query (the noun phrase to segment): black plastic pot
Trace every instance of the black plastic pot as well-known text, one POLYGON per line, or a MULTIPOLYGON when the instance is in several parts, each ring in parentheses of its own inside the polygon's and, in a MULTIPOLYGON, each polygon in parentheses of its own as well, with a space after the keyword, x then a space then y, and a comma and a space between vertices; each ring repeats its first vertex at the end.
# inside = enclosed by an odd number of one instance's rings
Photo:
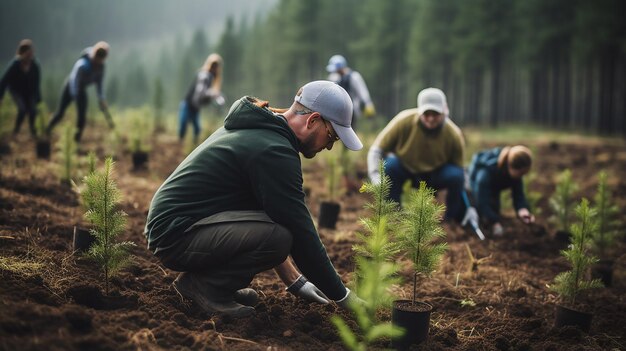
POLYGON ((10 145, 7 141, 3 140, 0 140, 0 155, 6 155, 11 154, 11 149, 10 145))
POLYGON ((326 228, 335 229, 339 214, 340 210, 340 204, 333 202, 327 202, 325 201, 320 204, 320 208, 318 222, 318 227, 326 228))
POLYGON ((592 267, 591 272, 592 278, 596 279, 600 279, 604 285, 604 286, 608 287, 612 285, 613 268, 614 262, 613 260, 600 260, 597 264, 592 267))
POLYGON ((432 310, 432 306, 426 303, 418 301, 414 304, 409 300, 396 300, 393 302, 392 315, 392 325, 403 328, 405 332, 403 336, 398 338, 392 339, 392 348, 399 350, 406 350, 412 345, 421 343, 427 340, 428 336, 430 317, 432 310))
POLYGON ((567 247, 571 242, 571 233, 567 231, 559 230, 555 232, 554 239, 558 244, 559 242, 560 246, 567 247))
POLYGON ((589 313, 578 311, 561 305, 557 305, 555 315, 555 327, 559 328, 565 326, 575 326, 586 332, 589 332, 593 315, 589 313))
POLYGON ((144 167, 145 164, 148 160, 148 153, 146 152, 141 151, 137 151, 132 153, 132 160, 134 169, 138 169, 144 167))
POLYGON ((36 145, 36 152, 37 158, 42 159, 50 159, 51 149, 51 145, 50 140, 37 140, 36 145))
POLYGON ((95 242, 96 238, 92 235, 88 229, 84 228, 76 227, 75 225, 73 235, 73 245, 72 247, 74 251, 80 252, 84 252, 88 251, 92 244, 95 242))

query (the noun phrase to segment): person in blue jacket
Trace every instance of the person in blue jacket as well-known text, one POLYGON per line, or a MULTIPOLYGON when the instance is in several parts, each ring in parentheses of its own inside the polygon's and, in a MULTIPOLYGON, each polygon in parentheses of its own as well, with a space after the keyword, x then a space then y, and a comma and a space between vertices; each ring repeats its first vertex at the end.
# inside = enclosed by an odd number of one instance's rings
POLYGON ((72 101, 76 101, 77 113, 77 129, 74 138, 79 143, 86 123, 87 97, 86 90, 88 86, 95 83, 100 107, 107 117, 109 125, 113 129, 113 123, 108 114, 107 104, 104 96, 103 85, 103 81, 105 66, 105 62, 110 50, 109 44, 101 40, 93 46, 85 49, 81 57, 77 60, 64 84, 63 90, 59 106, 48 125, 46 133, 50 134, 54 126, 62 120, 66 109, 72 101))
POLYGON ((193 132, 194 144, 198 144, 198 139, 200 132, 199 112, 201 107, 206 106, 213 102, 220 106, 224 105, 225 100, 221 92, 223 60, 220 55, 213 53, 207 59, 196 75, 185 96, 184 100, 180 102, 179 115, 179 140, 182 141, 186 135, 187 125, 190 121, 193 126, 193 132))
POLYGON ((479 215, 487 222, 491 224, 493 234, 500 237, 503 233, 500 216, 500 192, 506 189, 511 189, 513 204, 519 218, 526 224, 532 223, 536 220, 531 213, 525 195, 523 187, 522 176, 529 172, 532 164, 532 153, 526 146, 518 145, 514 146, 497 147, 479 152, 473 156, 469 169, 469 184, 474 197, 479 215))
POLYGON ((8 88, 16 105, 18 112, 13 134, 14 136, 18 134, 24 119, 27 114, 29 117, 29 124, 31 135, 36 136, 35 123, 35 119, 37 112, 36 105, 41 101, 40 82, 40 68, 34 56, 33 42, 29 39, 23 39, 19 44, 17 49, 16 56, 10 63, 0 81, 0 103, 2 100, 5 92, 8 88))

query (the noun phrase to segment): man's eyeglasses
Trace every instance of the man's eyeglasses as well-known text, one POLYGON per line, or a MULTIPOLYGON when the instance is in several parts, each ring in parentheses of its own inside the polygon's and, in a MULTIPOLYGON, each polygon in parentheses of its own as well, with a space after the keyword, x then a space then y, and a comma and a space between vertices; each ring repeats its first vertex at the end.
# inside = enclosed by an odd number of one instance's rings
POLYGON ((322 118, 323 121, 326 129, 329 140, 329 142, 331 142, 333 143, 339 140, 340 139, 338 135, 333 135, 328 127, 326 120, 322 118))

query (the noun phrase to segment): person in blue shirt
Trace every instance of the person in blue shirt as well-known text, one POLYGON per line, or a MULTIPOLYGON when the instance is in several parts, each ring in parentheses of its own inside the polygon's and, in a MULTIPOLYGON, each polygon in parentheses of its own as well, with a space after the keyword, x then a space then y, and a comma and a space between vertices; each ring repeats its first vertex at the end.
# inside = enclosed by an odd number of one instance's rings
POLYGON ((500 192, 506 189, 511 189, 513 204, 519 219, 526 224, 534 223, 535 218, 531 213, 524 192, 522 177, 530 171, 532 162, 532 153, 527 147, 520 145, 495 148, 481 151, 473 155, 469 168, 469 185, 475 199, 479 215, 492 226, 492 231, 495 236, 501 236, 503 232, 500 216, 500 192))
POLYGON ((87 97, 86 89, 90 85, 95 83, 96 86, 100 109, 104 112, 108 120, 109 126, 113 129, 113 123, 107 112, 108 110, 103 90, 103 81, 105 66, 104 64, 110 50, 109 44, 101 40, 93 46, 85 49, 81 57, 77 60, 64 84, 63 90, 59 106, 48 125, 46 133, 50 134, 54 126, 62 120, 66 109, 72 101, 76 101, 77 113, 77 129, 74 138, 79 143, 86 123, 87 97))
POLYGON ((16 105, 18 112, 13 134, 18 134, 24 119, 27 114, 29 117, 29 124, 31 135, 36 136, 35 123, 35 119, 37 112, 36 105, 41 101, 40 82, 40 68, 34 56, 33 42, 29 39, 23 39, 19 44, 16 52, 16 56, 11 62, 0 80, 0 103, 2 100, 5 92, 8 88, 16 105))
POLYGON ((198 144, 198 139, 200 132, 199 112, 201 107, 209 105, 213 101, 220 106, 224 105, 225 100, 221 93, 222 75, 222 71, 223 61, 220 55, 214 53, 209 55, 204 64, 198 72, 189 88, 183 101, 181 101, 179 109, 179 140, 182 141, 186 135, 187 125, 190 121, 193 126, 193 132, 194 144, 198 144))

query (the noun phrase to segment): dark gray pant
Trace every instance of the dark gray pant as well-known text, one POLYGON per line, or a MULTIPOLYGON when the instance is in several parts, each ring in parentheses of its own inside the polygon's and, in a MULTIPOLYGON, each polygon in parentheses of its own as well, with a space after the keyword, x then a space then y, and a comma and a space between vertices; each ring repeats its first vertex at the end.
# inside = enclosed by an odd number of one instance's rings
POLYGON ((238 290, 248 286, 256 274, 275 267, 286 259, 291 249, 292 239, 291 233, 284 227, 271 221, 264 212, 252 211, 241 211, 242 216, 238 216, 238 212, 229 212, 228 218, 221 217, 218 222, 200 221, 181 237, 180 241, 166 250, 161 251, 157 250, 156 254, 167 268, 184 272, 193 276, 193 280, 205 287, 207 292, 216 297, 228 297, 238 290))

